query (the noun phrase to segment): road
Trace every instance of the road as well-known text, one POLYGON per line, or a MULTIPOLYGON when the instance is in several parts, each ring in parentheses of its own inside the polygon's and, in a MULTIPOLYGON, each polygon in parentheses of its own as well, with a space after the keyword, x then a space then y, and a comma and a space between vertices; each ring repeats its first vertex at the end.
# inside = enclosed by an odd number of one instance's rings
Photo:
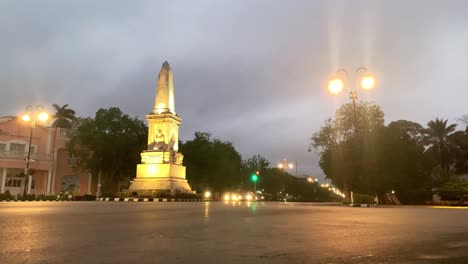
POLYGON ((352 208, 339 206, 321 206, 304 203, 182 203, 65 202, 25 202, 7 203, 0 203, 0 263, 141 263, 361 263, 468 263, 468 209, 417 207, 352 208))

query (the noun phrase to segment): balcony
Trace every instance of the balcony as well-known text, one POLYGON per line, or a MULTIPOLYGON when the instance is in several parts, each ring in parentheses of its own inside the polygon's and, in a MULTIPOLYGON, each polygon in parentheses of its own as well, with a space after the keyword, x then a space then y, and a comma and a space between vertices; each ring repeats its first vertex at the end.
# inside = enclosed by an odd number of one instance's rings
MULTIPOLYGON (((0 151, 0 159, 15 160, 21 160, 26 161, 26 160, 28 156, 28 152, 26 151, 0 151)), ((52 160, 52 155, 48 154, 42 153, 31 152, 30 159, 32 161, 48 162, 52 160)))

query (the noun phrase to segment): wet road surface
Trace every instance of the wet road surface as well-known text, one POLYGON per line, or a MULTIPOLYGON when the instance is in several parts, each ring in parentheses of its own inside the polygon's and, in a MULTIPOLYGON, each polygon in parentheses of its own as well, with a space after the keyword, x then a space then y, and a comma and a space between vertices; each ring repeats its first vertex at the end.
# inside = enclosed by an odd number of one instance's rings
POLYGON ((412 263, 468 263, 468 209, 417 207, 352 208, 339 206, 321 206, 303 203, 148 203, 96 202, 27 202, 7 203, 0 203, 0 263, 198 263, 412 263))

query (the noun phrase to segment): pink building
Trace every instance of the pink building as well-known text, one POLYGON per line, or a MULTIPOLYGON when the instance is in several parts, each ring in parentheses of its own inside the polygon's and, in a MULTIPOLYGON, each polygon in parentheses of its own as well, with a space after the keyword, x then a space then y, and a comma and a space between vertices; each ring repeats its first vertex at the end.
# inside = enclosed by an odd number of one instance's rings
MULTIPOLYGON (((67 151, 65 147, 67 139, 67 129, 58 129, 55 136, 55 128, 38 125, 33 129, 29 169, 32 173, 32 179, 27 187, 29 193, 34 194, 57 194, 67 192, 74 195, 95 194, 96 190, 96 186, 90 174, 76 167, 76 158, 72 157, 67 151)), ((31 128, 28 123, 23 122, 20 117, 10 116, 0 118, 0 192, 3 193, 7 191, 14 195, 23 193, 25 186, 25 179, 24 175, 26 167, 29 147, 29 140, 31 128)))

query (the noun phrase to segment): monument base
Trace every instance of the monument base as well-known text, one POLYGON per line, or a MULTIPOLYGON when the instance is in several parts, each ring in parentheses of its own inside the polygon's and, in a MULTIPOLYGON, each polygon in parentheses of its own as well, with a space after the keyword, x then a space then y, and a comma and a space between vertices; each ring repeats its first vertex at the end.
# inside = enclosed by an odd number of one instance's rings
POLYGON ((154 191, 159 192, 167 191, 173 193, 183 192, 184 193, 192 193, 191 189, 186 180, 182 180, 175 178, 170 178, 164 179, 159 178, 155 179, 135 179, 130 186, 129 191, 135 192, 140 192, 145 193, 154 191))
POLYGON ((129 191, 145 193, 156 191, 156 192, 167 191, 173 193, 193 193, 185 177, 185 167, 181 165, 171 164, 137 164, 137 175, 136 177, 129 187, 129 191))

